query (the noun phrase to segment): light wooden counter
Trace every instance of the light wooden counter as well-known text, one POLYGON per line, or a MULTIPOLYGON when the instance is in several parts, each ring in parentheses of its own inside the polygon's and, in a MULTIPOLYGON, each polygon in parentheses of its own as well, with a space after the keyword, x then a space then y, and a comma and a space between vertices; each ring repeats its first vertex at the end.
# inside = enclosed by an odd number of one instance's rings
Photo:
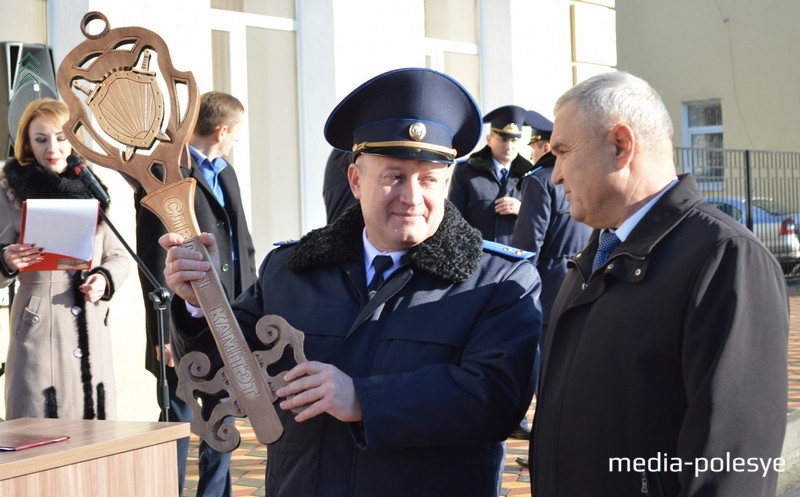
POLYGON ((17 451, 0 452, 0 496, 30 497, 112 497, 134 496, 139 497, 175 497, 178 490, 176 440, 189 435, 189 424, 121 421, 99 421, 26 418, 0 422, 0 433, 29 433, 53 435, 70 435, 69 440, 17 451))

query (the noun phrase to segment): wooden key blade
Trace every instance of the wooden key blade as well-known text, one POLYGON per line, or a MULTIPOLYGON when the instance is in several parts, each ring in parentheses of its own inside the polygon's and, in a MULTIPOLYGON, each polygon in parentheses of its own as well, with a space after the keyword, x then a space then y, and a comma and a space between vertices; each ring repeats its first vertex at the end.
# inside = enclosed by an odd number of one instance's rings
POLYGON ((201 233, 194 210, 194 202, 196 186, 196 180, 192 178, 184 178, 184 179, 167 185, 149 193, 141 200, 141 204, 156 215, 170 232, 179 234, 186 239, 197 236, 201 233))
MULTIPOLYGON (((283 429, 272 402, 272 398, 266 379, 261 373, 255 357, 251 352, 231 308, 216 271, 208 271, 204 279, 191 282, 205 315, 216 344, 225 365, 228 379, 236 393, 236 399, 233 399, 247 415, 259 441, 265 444, 273 443, 281 436, 283 429)), ((200 252, 205 260, 210 260, 206 247, 199 238, 195 237, 186 241, 182 246, 200 252)))
MULTIPOLYGON (((112 28, 104 14, 94 11, 84 15, 80 28, 86 39, 68 53, 60 65, 57 76, 57 86, 69 109, 70 118, 63 126, 64 132, 76 152, 97 165, 119 171, 130 183, 138 183, 148 194, 140 203, 158 217, 169 232, 181 234, 186 241, 185 245, 200 251, 209 260, 207 250, 198 238, 200 231, 194 211, 195 179, 183 178, 181 165, 191 167, 187 146, 200 106, 199 88, 191 72, 178 70, 173 66, 167 45, 155 32, 139 27, 112 28), (91 21, 101 26, 100 32, 87 29, 91 21)), ((223 372, 230 385, 231 398, 250 419, 260 442, 269 444, 281 436, 282 430, 267 382, 239 327, 217 273, 213 269, 204 280, 193 284, 224 363, 223 372)))
MULTIPOLYGON (((266 380, 261 373, 256 359, 251 352, 235 317, 213 263, 212 268, 202 280, 192 282, 192 286, 203 310, 226 370, 226 376, 236 394, 232 401, 238 403, 242 411, 246 413, 260 442, 266 444, 274 442, 281 436, 283 429, 272 402, 272 397, 266 380)), ((183 246, 201 253, 205 261, 211 261, 205 246, 199 238, 200 232, 194 211, 194 199, 197 180, 187 178, 160 188, 144 197, 140 203, 154 213, 171 232, 181 234, 186 241, 183 246)))

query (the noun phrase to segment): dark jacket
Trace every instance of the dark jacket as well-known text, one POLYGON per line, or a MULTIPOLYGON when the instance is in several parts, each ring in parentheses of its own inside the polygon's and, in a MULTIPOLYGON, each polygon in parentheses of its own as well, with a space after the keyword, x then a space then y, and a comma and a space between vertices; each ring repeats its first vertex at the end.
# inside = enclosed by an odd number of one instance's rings
MULTIPOLYGON (((352 378, 363 415, 362 423, 344 423, 324 414, 298 425, 290 412, 278 411, 285 430, 281 438, 268 447, 267 496, 282 496, 496 496, 502 442, 520 421, 530 403, 534 385, 531 381, 540 324, 538 302, 539 280, 532 263, 482 248, 480 237, 448 203, 443 223, 432 237, 412 249, 370 302, 366 298, 362 235, 364 225, 360 207, 353 207, 332 224, 307 234, 298 244, 274 249, 261 265, 259 281, 232 306, 243 331, 256 349, 265 347, 254 343, 254 325, 264 314, 278 314, 305 334, 304 347, 306 358, 334 365, 352 378)), ((177 328, 173 343, 180 356, 191 348, 217 354, 210 332, 196 330, 200 320, 191 320, 175 298, 173 305, 177 328)))
POLYGON ((495 211, 495 200, 506 196, 521 199, 521 193, 516 185, 533 167, 530 161, 518 154, 511 164, 507 181, 504 187, 496 174, 491 150, 488 145, 479 151, 474 153, 465 161, 456 164, 451 183, 451 188, 448 197, 469 224, 480 230, 484 239, 510 245, 517 217, 513 215, 498 215, 495 211))
POLYGON ((667 496, 773 496, 778 473, 747 470, 718 469, 726 460, 757 458, 772 462, 780 456, 786 423, 788 303, 782 270, 768 250, 743 226, 703 200, 691 175, 686 175, 658 201, 611 256, 607 264, 589 277, 598 237, 595 232, 586 250, 575 257, 553 308, 551 323, 543 342, 543 362, 531 450, 533 495, 562 497, 642 495, 667 496), (634 458, 653 459, 644 471, 634 469, 634 458), (702 460, 718 468, 694 474, 702 460))
MULTIPOLYGON (((197 182, 194 205, 197 222, 201 231, 211 233, 215 236, 219 248, 221 267, 220 280, 231 300, 256 281, 255 251, 242 204, 238 180, 234 167, 229 165, 220 172, 219 179, 226 201, 226 208, 221 206, 198 166, 193 160, 192 169, 181 168, 182 176, 194 178, 197 182), (231 231, 236 238, 241 280, 236 283, 232 258, 232 246, 231 231)), ((138 189, 135 200, 136 214, 137 254, 160 283, 166 288, 163 272, 165 264, 166 253, 158 243, 159 237, 166 233, 166 229, 158 218, 151 212, 140 204, 140 200, 145 194, 144 189, 138 189)), ((157 314, 148 295, 154 289, 145 277, 140 277, 145 307, 147 336, 145 364, 149 371, 158 377, 158 364, 156 360, 155 348, 158 344, 157 314)), ((165 330, 165 339, 169 344, 169 330, 165 330)))
POLYGON ((327 222, 331 223, 352 205, 357 204, 358 200, 354 196, 350 188, 347 172, 350 165, 353 159, 353 154, 349 152, 333 149, 327 161, 324 174, 323 187, 323 197, 326 209, 327 218, 327 222))
POLYGON ((569 213, 570 206, 564 192, 563 186, 554 184, 551 178, 556 157, 551 153, 547 153, 538 159, 533 170, 517 185, 521 187, 521 205, 511 244, 512 246, 535 253, 532 260, 536 266, 542 281, 541 301, 544 327, 549 323, 550 310, 567 271, 567 260, 585 247, 592 231, 590 227, 572 219, 569 213))

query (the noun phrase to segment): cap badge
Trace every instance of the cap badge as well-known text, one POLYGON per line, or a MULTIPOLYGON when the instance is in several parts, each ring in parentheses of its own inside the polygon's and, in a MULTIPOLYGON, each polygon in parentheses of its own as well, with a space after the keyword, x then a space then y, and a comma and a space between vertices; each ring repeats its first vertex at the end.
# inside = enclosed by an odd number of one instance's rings
POLYGON ((517 134, 521 133, 521 132, 520 128, 515 124, 517 123, 510 123, 500 130, 501 132, 506 133, 513 134, 517 134))
POLYGON ((427 129, 424 123, 418 121, 413 123, 409 127, 409 134, 410 138, 414 141, 421 141, 426 135, 427 129))

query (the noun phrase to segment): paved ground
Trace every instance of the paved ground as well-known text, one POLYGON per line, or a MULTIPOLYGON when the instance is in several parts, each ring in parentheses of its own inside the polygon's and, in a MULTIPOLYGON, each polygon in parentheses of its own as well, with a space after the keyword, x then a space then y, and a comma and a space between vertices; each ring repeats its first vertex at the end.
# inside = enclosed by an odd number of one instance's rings
MULTIPOLYGON (((233 497, 265 496, 264 476, 266 457, 266 448, 258 443, 249 425, 246 420, 238 420, 237 424, 242 434, 242 444, 234 453, 232 459, 233 497)), ((800 410, 800 279, 790 282, 791 327, 789 341, 789 400, 787 408, 788 414, 800 410)), ((514 462, 517 456, 527 457, 528 441, 511 439, 508 442, 508 451, 501 496, 530 496, 530 478, 527 470, 523 470, 514 462)), ((189 458, 190 458, 184 497, 195 497, 197 478, 197 451, 198 441, 196 436, 192 436, 189 458)), ((800 497, 800 470, 783 476, 781 497, 800 497)), ((533 405, 528 413, 530 419, 533 413, 533 405)))

